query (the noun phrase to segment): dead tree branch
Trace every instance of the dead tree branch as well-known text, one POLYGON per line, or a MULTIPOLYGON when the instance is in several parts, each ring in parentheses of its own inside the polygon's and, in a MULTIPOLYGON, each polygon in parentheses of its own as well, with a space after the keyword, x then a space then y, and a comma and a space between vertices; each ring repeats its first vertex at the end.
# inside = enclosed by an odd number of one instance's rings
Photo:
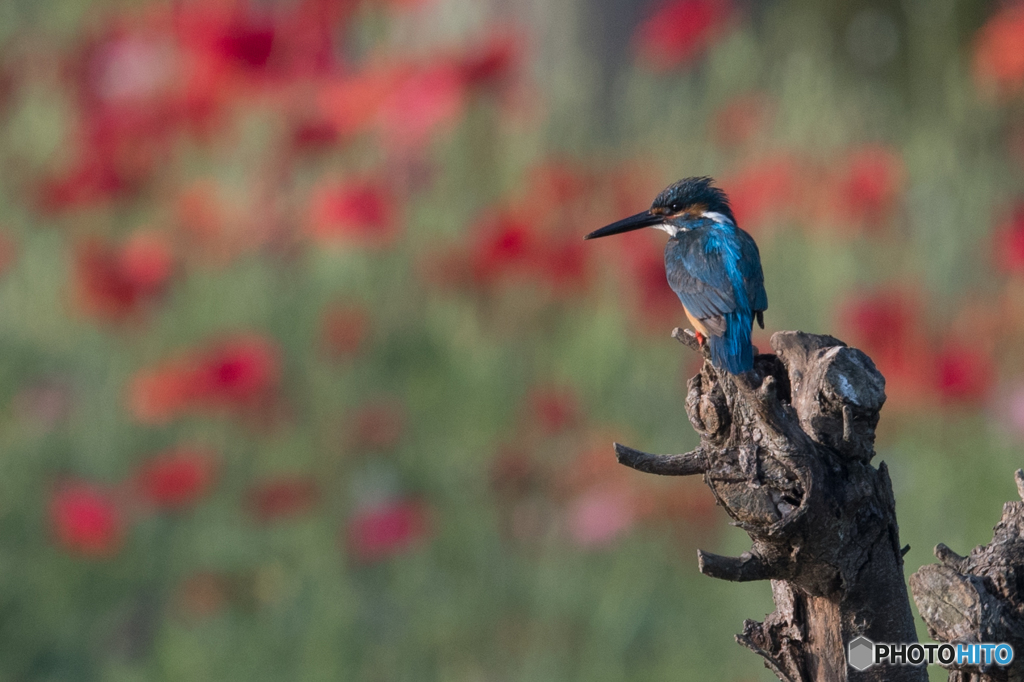
MULTIPOLYGON (((883 378, 866 355, 831 337, 781 331, 770 339, 776 355, 758 355, 754 370, 738 377, 715 369, 707 360, 699 374, 689 381, 685 404, 688 418, 701 437, 700 447, 685 455, 657 456, 615 444, 618 461, 642 472, 673 475, 701 475, 719 503, 752 540, 752 548, 738 558, 699 552, 699 568, 705 575, 731 581, 771 580, 776 609, 763 623, 747 620, 737 641, 760 655, 781 680, 803 682, 830 680, 925 681, 928 675, 922 667, 873 666, 862 673, 847 667, 844 644, 862 634, 875 642, 915 642, 916 635, 903 575, 903 562, 891 484, 885 464, 873 468, 874 433, 885 398, 883 378)), ((702 350, 692 335, 675 329, 673 336, 692 349, 702 350)))
MULTIPOLYGON (((952 666, 949 678, 950 682, 1019 682, 1024 679, 1024 501, 1011 501, 1004 504, 1001 520, 994 529, 992 543, 975 547, 966 558, 960 556, 941 543, 935 547, 934 553, 941 563, 924 566, 911 576, 910 585, 915 601, 933 639, 948 643, 1009 643, 1016 653, 1013 663, 1007 668, 976 666, 952 666)), ((1019 496, 1024 500, 1024 470, 1017 470, 1015 477, 1019 496)))

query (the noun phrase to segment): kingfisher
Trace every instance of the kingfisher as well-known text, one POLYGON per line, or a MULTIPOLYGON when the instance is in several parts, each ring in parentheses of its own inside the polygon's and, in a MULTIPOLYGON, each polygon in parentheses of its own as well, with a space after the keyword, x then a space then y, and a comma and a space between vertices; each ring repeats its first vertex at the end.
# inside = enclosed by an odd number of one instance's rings
POLYGON ((657 196, 649 209, 589 233, 584 239, 592 239, 648 227, 664 230, 670 237, 665 250, 665 264, 668 283, 681 301, 685 314, 694 327, 698 342, 709 347, 712 365, 735 375, 753 369, 753 351, 751 335, 754 318, 763 329, 763 314, 768 305, 758 247, 750 235, 737 226, 727 196, 710 177, 690 177, 670 185, 657 196))

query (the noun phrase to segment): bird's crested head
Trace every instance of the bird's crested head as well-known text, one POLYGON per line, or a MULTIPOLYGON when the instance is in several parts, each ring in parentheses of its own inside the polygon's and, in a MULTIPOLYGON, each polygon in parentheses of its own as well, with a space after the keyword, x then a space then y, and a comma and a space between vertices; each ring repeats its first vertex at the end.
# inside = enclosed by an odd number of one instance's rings
POLYGON ((655 199, 650 210, 652 214, 664 216, 668 219, 685 220, 697 219, 708 213, 717 213, 736 223, 726 193, 713 184, 714 180, 709 176, 685 178, 674 183, 661 192, 655 199))

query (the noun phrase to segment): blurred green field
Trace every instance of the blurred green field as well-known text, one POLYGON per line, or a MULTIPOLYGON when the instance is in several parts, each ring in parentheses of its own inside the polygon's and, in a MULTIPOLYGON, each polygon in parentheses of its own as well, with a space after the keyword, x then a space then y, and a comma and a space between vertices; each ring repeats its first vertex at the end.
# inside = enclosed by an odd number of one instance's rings
POLYGON ((584 233, 644 208, 665 185, 687 175, 714 175, 760 247, 770 305, 757 346, 785 328, 833 334, 871 354, 889 382, 876 449, 892 475, 909 576, 941 541, 960 553, 988 540, 1024 458, 1024 4, 950 0, 893 4, 681 0, 659 3, 430 0, 11 1, 0 10, 0 680, 22 680, 674 681, 775 679, 732 635, 773 609, 768 584, 724 584, 698 575, 695 549, 739 554, 748 544, 697 481, 653 480, 614 464, 613 440, 653 452, 684 452, 698 443, 682 409, 685 383, 699 365, 668 333, 686 319, 664 280, 661 237, 639 234, 584 244, 584 233))

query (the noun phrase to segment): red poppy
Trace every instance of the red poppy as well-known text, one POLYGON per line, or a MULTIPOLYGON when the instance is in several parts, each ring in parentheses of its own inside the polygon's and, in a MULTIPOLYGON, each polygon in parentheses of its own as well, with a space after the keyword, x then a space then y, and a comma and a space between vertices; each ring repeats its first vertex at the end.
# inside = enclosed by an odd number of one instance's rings
POLYGON ((127 194, 132 189, 131 182, 109 163, 100 158, 86 158, 76 162, 67 170, 45 177, 40 183, 38 191, 38 207, 44 213, 53 214, 100 204, 127 194))
POLYGON ((152 368, 142 370, 133 378, 129 390, 129 407, 138 420, 149 423, 164 423, 187 412, 201 412, 211 410, 237 412, 266 404, 276 390, 279 381, 280 365, 278 348, 269 340, 256 334, 242 334, 221 341, 208 348, 195 350, 152 368))
POLYGON ((560 238, 552 236, 544 245, 537 258, 537 265, 540 277, 549 285, 551 292, 557 296, 576 296, 586 291, 589 286, 591 278, 590 256, 593 252, 584 242, 577 237, 560 238))
POLYGON ((321 341, 323 348, 329 357, 336 359, 348 358, 356 355, 362 347, 369 333, 370 325, 369 315, 366 309, 360 306, 340 303, 333 303, 324 310, 321 319, 321 341))
POLYGON ((529 203, 529 212, 534 215, 545 216, 569 204, 585 202, 588 197, 592 196, 595 179, 589 176, 584 169, 568 161, 555 159, 539 164, 531 169, 529 175, 529 187, 527 193, 529 203))
POLYGON ((344 242, 372 246, 387 246, 397 237, 398 229, 395 204, 386 188, 378 183, 364 181, 340 185, 332 183, 323 185, 314 191, 310 201, 310 216, 309 229, 313 237, 324 242, 344 242))
POLYGON ((851 152, 838 181, 836 202, 841 219, 873 225, 878 223, 888 215, 894 207, 903 187, 905 172, 902 158, 896 151, 880 145, 866 145, 851 152))
POLYGON ((499 85, 513 73, 521 59, 520 39, 509 32, 492 32, 484 41, 466 52, 459 61, 458 67, 462 80, 468 85, 473 87, 499 85))
POLYGON ((357 511, 350 521, 347 530, 347 545, 354 558, 361 562, 373 562, 383 560, 404 552, 429 536, 429 516, 427 507, 421 502, 413 500, 396 500, 370 506, 357 511))
POLYGON ((532 420, 539 425, 542 431, 551 434, 567 429, 577 424, 580 418, 580 409, 576 395, 572 390, 566 388, 544 387, 532 391, 529 398, 532 420))
POLYGON ((161 294, 170 278, 173 260, 169 246, 161 236, 155 233, 139 232, 121 246, 111 246, 94 239, 83 243, 78 249, 76 275, 78 301, 86 313, 108 320, 122 320, 137 313, 161 294))
POLYGON ((948 342, 938 353, 935 358, 936 376, 936 386, 940 399, 949 402, 977 402, 987 397, 993 384, 994 372, 990 359, 974 347, 948 342))
POLYGON ((724 178, 720 185, 727 191, 738 224, 747 231, 755 232, 771 220, 788 217, 796 212, 799 169, 795 160, 785 155, 779 155, 750 163, 724 178))
POLYGON ((415 68, 399 79, 389 91, 381 104, 378 114, 378 120, 383 144, 401 149, 420 148, 436 133, 452 126, 462 113, 466 102, 466 82, 458 64, 447 60, 422 68, 415 68))
POLYGON ((974 71, 976 79, 982 84, 995 86, 1001 92, 1017 92, 1024 84, 1024 5, 1017 3, 1006 3, 980 30, 976 38, 974 57, 974 71))
POLYGON ((919 300, 903 291, 893 290, 856 297, 841 307, 841 325, 848 330, 848 341, 869 355, 879 370, 887 379, 887 394, 897 402, 925 400, 931 392, 930 379, 933 360, 933 349, 921 317, 919 300))
POLYGON ((67 551, 76 555, 93 558, 109 557, 117 553, 123 542, 125 529, 120 510, 109 492, 92 484, 79 481, 72 481, 60 485, 51 495, 49 506, 50 521, 56 541, 67 551))
POLYGON ((1024 274, 1024 204, 1016 205, 1011 213, 1001 226, 996 231, 993 242, 994 248, 994 257, 997 264, 1004 272, 1019 274, 1024 274))
POLYGON ((332 78, 321 84, 317 91, 316 102, 319 114, 336 128, 340 136, 345 137, 371 130, 381 110, 382 104, 394 89, 402 76, 400 69, 390 64, 371 64, 356 72, 332 78))
POLYGON ((500 213, 491 220, 485 222, 476 228, 471 257, 474 277, 478 284, 489 285, 514 277, 521 277, 529 273, 534 265, 539 245, 534 229, 530 224, 509 213, 500 213))
POLYGON ((658 249, 644 248, 634 252, 630 260, 630 274, 636 300, 635 310, 640 313, 642 320, 653 330, 662 333, 673 324, 685 324, 686 320, 680 301, 667 282, 663 255, 658 249))
POLYGON ((658 70, 666 70, 690 63, 703 54, 725 30, 734 9, 728 0, 668 0, 638 26, 633 36, 633 44, 638 57, 647 65, 658 70))
POLYGON ((265 397, 268 392, 275 389, 279 380, 280 366, 278 349, 266 338, 254 334, 237 336, 222 342, 199 356, 195 366, 196 391, 201 401, 227 406, 246 405, 265 397))
POLYGON ((261 482, 252 487, 246 495, 249 509, 254 518, 261 523, 267 523, 282 519, 296 517, 310 512, 318 502, 320 497, 320 490, 316 481, 310 477, 300 476, 282 476, 261 482))
POLYGON ((334 146, 339 141, 340 132, 335 124, 327 120, 307 119, 293 123, 291 133, 292 146, 297 150, 313 152, 334 146))
POLYGON ((187 447, 177 447, 162 453, 143 463, 134 477, 134 487, 143 501, 154 507, 173 510, 180 509, 193 505, 207 493, 212 485, 216 474, 216 457, 212 452, 202 449, 187 447))
POLYGON ((209 181, 196 181, 188 186, 177 196, 175 204, 175 213, 178 224, 188 233, 200 241, 209 241, 216 238, 223 230, 224 219, 223 210, 218 199, 216 185, 209 181))

